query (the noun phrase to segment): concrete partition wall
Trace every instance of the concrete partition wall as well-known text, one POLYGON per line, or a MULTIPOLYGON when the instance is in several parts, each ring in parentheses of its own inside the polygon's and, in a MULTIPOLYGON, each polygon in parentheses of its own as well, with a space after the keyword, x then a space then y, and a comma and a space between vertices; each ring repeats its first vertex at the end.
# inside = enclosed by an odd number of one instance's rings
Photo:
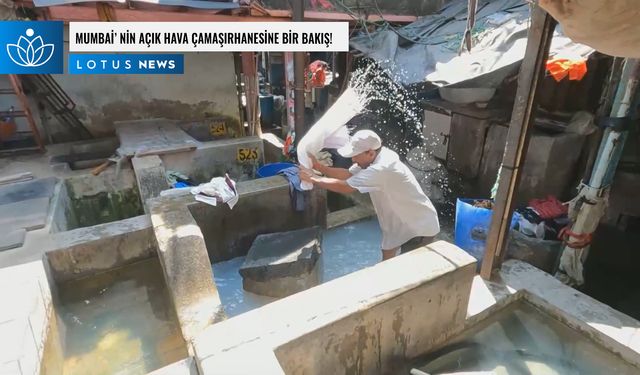
POLYGON ((157 244, 158 256, 161 262, 169 293, 175 306, 185 340, 190 341, 206 327, 225 318, 224 313, 213 277, 211 265, 213 259, 218 261, 246 254, 252 242, 258 234, 276 232, 326 224, 326 205, 324 192, 319 190, 309 194, 309 204, 304 212, 296 213, 291 207, 288 183, 282 176, 241 182, 237 186, 240 196, 239 201, 232 210, 225 204, 212 206, 196 201, 188 191, 184 195, 161 197, 148 201, 152 225, 157 244))
POLYGON ((149 217, 144 215, 121 221, 52 234, 49 241, 45 252, 52 278, 57 282, 62 282, 103 272, 130 264, 156 255, 156 246, 154 234, 149 217))
POLYGON ((66 220, 66 225, 57 229, 74 229, 80 227, 85 227, 124 219, 144 214, 136 180, 133 170, 129 168, 123 168, 116 174, 116 167, 112 166, 98 176, 94 176, 90 173, 79 174, 68 177, 64 180, 67 198, 62 197, 63 201, 61 207, 66 210, 65 214, 56 216, 66 220))
POLYGON ((55 315, 50 287, 44 264, 41 260, 0 269, 0 297, 3 302, 0 312, 0 374, 32 375, 37 374, 61 374, 61 348, 56 340, 55 325, 55 315))
POLYGON ((464 327, 472 281, 475 274, 475 260, 456 246, 441 241, 307 290, 230 319, 210 327, 194 341, 194 350, 201 375, 226 374, 303 374, 307 375, 342 374, 393 374, 405 360, 427 353, 450 338, 464 327))
POLYGON ((148 201, 152 225, 157 245, 158 254, 162 267, 169 295, 174 305, 185 341, 190 342, 197 334, 213 323, 224 319, 224 314, 213 276, 202 232, 188 209, 188 205, 195 201, 190 193, 188 196, 175 198, 169 197, 153 199, 148 201))
POLYGON ((306 209, 302 212, 295 211, 292 206, 288 181, 282 177, 277 176, 268 178, 259 179, 238 183, 237 187, 240 195, 238 203, 231 210, 226 204, 214 207, 203 203, 197 202, 188 206, 203 234, 211 263, 218 262, 246 255, 252 243, 258 235, 300 229, 315 226, 326 227, 326 192, 320 189, 315 189, 305 193, 306 209))
POLYGON ((160 156, 166 170, 176 171, 190 177, 199 183, 208 182, 214 177, 224 176, 225 172, 238 182, 254 178, 259 165, 264 163, 264 148, 262 139, 258 137, 244 137, 240 138, 200 143, 195 151, 164 154, 160 156))

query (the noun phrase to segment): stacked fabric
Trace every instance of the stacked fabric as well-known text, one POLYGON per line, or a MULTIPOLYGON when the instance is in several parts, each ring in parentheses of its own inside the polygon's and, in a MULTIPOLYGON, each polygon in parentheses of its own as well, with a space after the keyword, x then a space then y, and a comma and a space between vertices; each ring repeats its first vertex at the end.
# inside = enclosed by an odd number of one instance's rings
POLYGON ((236 188, 236 183, 226 173, 224 177, 218 177, 212 178, 210 182, 202 184, 191 189, 191 193, 194 195, 196 200, 216 207, 218 203, 227 203, 232 210, 239 198, 236 188))

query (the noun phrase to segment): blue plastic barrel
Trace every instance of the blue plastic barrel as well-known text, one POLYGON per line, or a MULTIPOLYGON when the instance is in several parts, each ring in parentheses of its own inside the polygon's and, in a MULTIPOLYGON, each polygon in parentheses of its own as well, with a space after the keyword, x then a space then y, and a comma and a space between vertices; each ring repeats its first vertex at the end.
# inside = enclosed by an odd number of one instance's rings
MULTIPOLYGON (((467 252, 474 257, 480 262, 483 258, 485 250, 486 240, 488 233, 492 214, 492 210, 473 206, 473 202, 478 200, 483 201, 483 199, 457 199, 455 221, 455 244, 467 252)), ((514 212, 510 228, 514 227, 520 218, 520 214, 514 212)))
POLYGON ((274 163, 266 164, 258 169, 257 174, 258 178, 270 177, 278 174, 282 170, 291 167, 295 166, 295 164, 283 162, 279 163, 274 163))

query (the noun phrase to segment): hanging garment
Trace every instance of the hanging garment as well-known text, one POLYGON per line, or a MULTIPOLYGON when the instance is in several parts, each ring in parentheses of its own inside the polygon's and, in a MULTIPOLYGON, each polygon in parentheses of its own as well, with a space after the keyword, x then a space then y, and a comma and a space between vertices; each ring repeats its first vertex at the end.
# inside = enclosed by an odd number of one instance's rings
POLYGON ((301 181, 299 175, 299 168, 296 166, 281 170, 278 174, 284 176, 288 180, 290 189, 290 195, 293 209, 296 211, 304 211, 305 208, 304 191, 301 186, 301 181))

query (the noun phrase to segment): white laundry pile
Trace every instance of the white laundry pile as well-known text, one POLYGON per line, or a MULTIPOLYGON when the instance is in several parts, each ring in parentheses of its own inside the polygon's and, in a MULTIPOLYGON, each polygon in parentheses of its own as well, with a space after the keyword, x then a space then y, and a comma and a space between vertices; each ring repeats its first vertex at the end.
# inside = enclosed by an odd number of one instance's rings
POLYGON ((232 210, 239 199, 236 187, 236 183, 226 175, 224 177, 218 177, 212 178, 210 182, 202 184, 191 189, 191 193, 194 195, 196 200, 216 207, 218 203, 227 203, 232 210))

